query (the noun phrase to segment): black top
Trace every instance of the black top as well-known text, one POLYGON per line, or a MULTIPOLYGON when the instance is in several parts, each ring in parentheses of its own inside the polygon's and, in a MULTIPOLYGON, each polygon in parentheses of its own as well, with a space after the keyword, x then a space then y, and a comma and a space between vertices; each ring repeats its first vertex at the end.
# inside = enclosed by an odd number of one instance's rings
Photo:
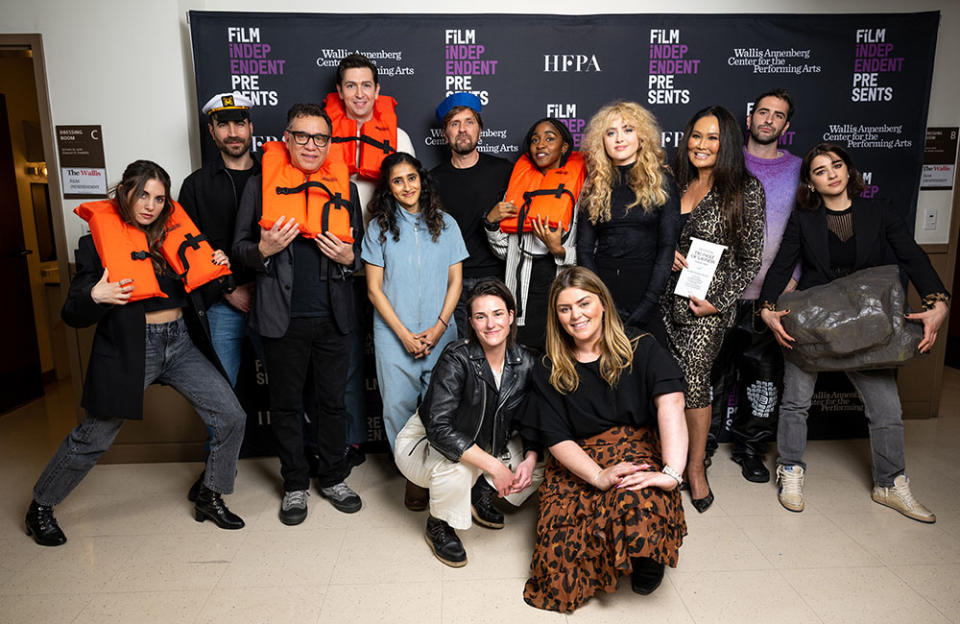
POLYGON ((852 268, 856 261, 856 249, 855 236, 852 229, 852 206, 843 211, 827 211, 828 243, 831 268, 837 277, 846 276, 853 272, 852 268))
MULTIPOLYGON (((636 279, 632 287, 643 292, 642 297, 629 297, 634 300, 642 298, 642 303, 633 310, 626 310, 626 323, 639 323, 657 309, 671 271, 675 248, 680 234, 680 201, 673 176, 664 170, 663 187, 667 194, 667 203, 648 212, 638 205, 627 210, 626 206, 635 200, 635 195, 624 179, 633 165, 618 167, 620 183, 611 190, 610 203, 611 219, 593 224, 585 211, 581 211, 578 223, 577 258, 579 264, 596 272, 598 267, 612 269, 629 268, 636 279)), ((619 308, 624 298, 613 294, 619 308)))
POLYGON ((155 297, 143 300, 144 312, 150 312, 183 307, 188 305, 185 289, 182 280, 176 276, 169 270, 165 270, 155 274, 160 289, 167 297, 155 297))
POLYGON ((328 289, 324 283, 325 279, 324 265, 328 260, 322 253, 314 240, 298 236, 292 244, 293 254, 293 265, 294 271, 290 313, 291 318, 318 317, 326 317, 330 316, 328 289))
POLYGON ((463 278, 474 278, 494 276, 502 278, 505 271, 504 262, 495 256, 489 246, 483 224, 486 214, 504 197, 513 165, 507 160, 480 153, 478 162, 472 167, 458 170, 447 159, 430 172, 435 182, 444 210, 453 216, 459 227, 470 256, 463 263, 463 278))
POLYGON ((655 424, 656 410, 653 400, 656 396, 684 390, 683 374, 670 354, 648 333, 638 339, 631 370, 622 372, 617 388, 611 388, 601 376, 599 370, 599 361, 575 364, 580 383, 577 389, 565 395, 559 393, 549 384, 550 362, 545 358, 533 369, 533 391, 523 421, 525 437, 542 442, 547 447, 566 440, 577 440, 593 436, 619 425, 650 426, 655 424))

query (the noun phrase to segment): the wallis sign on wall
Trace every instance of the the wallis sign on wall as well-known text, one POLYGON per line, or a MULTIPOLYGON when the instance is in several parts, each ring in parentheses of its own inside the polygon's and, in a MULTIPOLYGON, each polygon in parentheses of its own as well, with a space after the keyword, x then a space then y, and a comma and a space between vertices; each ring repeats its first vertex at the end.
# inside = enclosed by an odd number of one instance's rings
MULTIPOLYGON (((795 97, 796 113, 780 144, 799 156, 817 142, 832 141, 850 149, 867 182, 865 196, 887 196, 901 211, 912 229, 919 185, 939 13, 831 15, 608 15, 562 16, 512 15, 380 15, 189 12, 197 89, 197 112, 204 158, 215 155, 200 108, 215 93, 238 89, 254 101, 255 145, 281 137, 287 108, 295 102, 321 102, 335 87, 336 67, 341 58, 358 50, 378 64, 383 94, 396 98, 400 125, 409 133, 418 155, 429 169, 444 157, 444 140, 433 116, 436 105, 451 91, 471 91, 485 103, 480 150, 514 160, 527 127, 547 115, 564 120, 578 144, 591 113, 612 99, 634 99, 653 111, 663 128, 662 143, 672 160, 688 117, 704 106, 721 103, 742 120, 756 95, 771 88, 786 87, 795 97)), ((846 410, 851 388, 820 395, 823 411, 846 410)))

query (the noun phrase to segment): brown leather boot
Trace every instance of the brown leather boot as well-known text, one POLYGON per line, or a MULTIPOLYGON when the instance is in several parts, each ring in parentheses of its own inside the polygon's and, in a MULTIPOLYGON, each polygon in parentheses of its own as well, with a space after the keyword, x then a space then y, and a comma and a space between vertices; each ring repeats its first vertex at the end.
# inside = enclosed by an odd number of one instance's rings
POLYGON ((405 507, 412 511, 422 511, 427 508, 429 500, 429 490, 421 487, 407 480, 404 501, 405 507))

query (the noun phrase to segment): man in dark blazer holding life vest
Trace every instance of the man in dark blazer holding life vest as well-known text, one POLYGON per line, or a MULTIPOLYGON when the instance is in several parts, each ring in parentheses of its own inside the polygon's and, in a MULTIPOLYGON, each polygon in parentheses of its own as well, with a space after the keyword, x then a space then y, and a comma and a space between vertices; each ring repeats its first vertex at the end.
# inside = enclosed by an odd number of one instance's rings
POLYGON ((354 300, 349 276, 359 268, 363 229, 357 191, 343 166, 325 162, 330 144, 331 122, 321 106, 314 104, 296 104, 289 110, 282 143, 265 144, 261 175, 250 179, 241 200, 233 253, 240 262, 256 271, 256 297, 250 313, 250 324, 262 337, 269 380, 271 426, 277 440, 284 490, 279 519, 287 525, 299 524, 306 518, 310 471, 303 445, 303 388, 311 382, 317 402, 319 469, 316 482, 319 492, 339 510, 348 514, 360 510, 361 499, 344 481, 350 470, 343 457, 346 436, 344 398, 348 336, 354 326, 354 300), (315 217, 330 204, 334 194, 349 210, 350 230, 336 235, 331 231, 313 232, 302 222, 309 214, 315 217), (291 214, 298 206, 301 214, 299 223, 291 214), (312 363, 313 379, 306 377, 312 363), (281 186, 276 180, 294 180, 281 186))

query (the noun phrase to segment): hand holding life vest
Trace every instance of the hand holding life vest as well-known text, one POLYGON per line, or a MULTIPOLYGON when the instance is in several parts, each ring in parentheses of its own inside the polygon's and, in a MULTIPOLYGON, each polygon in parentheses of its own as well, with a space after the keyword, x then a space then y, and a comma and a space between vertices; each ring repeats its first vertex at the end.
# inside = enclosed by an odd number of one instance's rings
MULTIPOLYGON (((113 199, 82 204, 75 209, 75 213, 88 222, 96 249, 102 264, 120 282, 127 280, 133 287, 129 302, 157 297, 166 298, 157 281, 146 235, 138 226, 124 222, 113 199)), ((228 267, 213 263, 213 249, 180 205, 172 201, 173 209, 166 221, 164 239, 160 247, 161 254, 170 268, 183 282, 188 293, 213 280, 232 275, 228 267)))
POLYGON ((265 228, 262 219, 260 225, 260 240, 258 244, 258 250, 262 258, 266 259, 286 248, 300 233, 299 225, 295 219, 281 216, 268 228, 265 228))
POLYGON ((561 257, 565 256, 565 251, 562 242, 563 228, 558 224, 556 228, 552 228, 544 216, 538 216, 532 223, 532 230, 534 234, 538 238, 545 244, 552 255, 557 257, 561 257))
POLYGON ((105 267, 101 278, 93 287, 91 291, 91 297, 94 302, 98 304, 121 305, 127 304, 135 287, 132 284, 133 280, 128 278, 113 282, 109 281, 109 269, 105 267))
POLYGON ((488 222, 493 223, 498 223, 505 219, 509 218, 516 217, 518 213, 518 209, 511 201, 501 201, 496 204, 486 217, 488 222))
POLYGON ((345 266, 350 266, 354 264, 355 256, 352 244, 345 243, 339 240, 336 236, 329 232, 326 232, 315 239, 319 249, 325 256, 338 263, 345 266))

